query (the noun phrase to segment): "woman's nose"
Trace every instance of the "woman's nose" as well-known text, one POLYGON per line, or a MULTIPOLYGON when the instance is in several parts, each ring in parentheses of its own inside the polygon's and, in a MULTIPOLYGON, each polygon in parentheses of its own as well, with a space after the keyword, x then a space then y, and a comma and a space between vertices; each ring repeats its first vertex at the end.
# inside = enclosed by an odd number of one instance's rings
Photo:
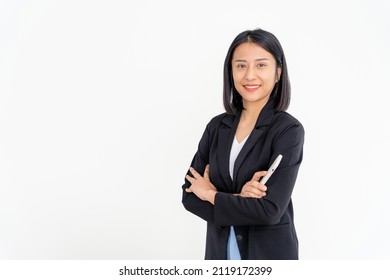
POLYGON ((252 67, 248 67, 246 73, 245 78, 250 81, 254 80, 256 77, 256 72, 254 68, 252 67))

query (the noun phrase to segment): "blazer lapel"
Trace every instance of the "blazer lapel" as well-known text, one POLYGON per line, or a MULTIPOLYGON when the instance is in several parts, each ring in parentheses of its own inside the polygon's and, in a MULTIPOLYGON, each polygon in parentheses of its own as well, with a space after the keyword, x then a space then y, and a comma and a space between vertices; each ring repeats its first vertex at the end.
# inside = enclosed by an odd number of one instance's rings
MULTIPOLYGON (((256 123, 255 127, 249 136, 249 137, 244 145, 237 158, 234 165, 233 178, 236 179, 240 168, 243 162, 256 144, 260 141, 260 139, 266 135, 266 131, 273 118, 274 114, 273 104, 273 100, 270 100, 262 110, 260 114, 256 123)), ((233 184, 234 186, 234 181, 233 184)))
POLYGON ((232 180, 230 176, 229 169, 230 154, 232 143, 233 142, 236 130, 241 114, 240 113, 235 116, 229 115, 221 121, 225 124, 225 125, 219 129, 218 144, 218 161, 220 172, 226 184, 229 188, 229 191, 232 186, 232 180))
POLYGON ((246 142, 242 148, 242 149, 238 155, 234 165, 233 178, 236 179, 240 168, 243 162, 247 157, 250 152, 263 135, 265 131, 265 128, 261 128, 259 129, 255 128, 251 133, 249 137, 246 142))

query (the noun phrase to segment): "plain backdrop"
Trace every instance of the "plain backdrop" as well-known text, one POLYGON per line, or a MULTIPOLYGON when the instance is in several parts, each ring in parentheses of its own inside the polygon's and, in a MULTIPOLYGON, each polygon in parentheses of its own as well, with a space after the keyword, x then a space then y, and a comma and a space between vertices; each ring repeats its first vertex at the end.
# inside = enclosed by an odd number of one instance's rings
POLYGON ((390 2, 386 0, 314 1, 214 1, 204 0, 190 1, 46 0, 22 1, 0 0, 0 259, 203 259, 206 222, 184 210, 181 201, 181 186, 206 124, 213 116, 222 113, 222 71, 225 54, 234 37, 242 31, 259 27, 274 33, 284 48, 292 85, 292 102, 288 111, 302 122, 306 131, 303 162, 293 194, 296 226, 300 242, 300 259, 390 259, 390 245, 389 121, 390 27, 390 2))

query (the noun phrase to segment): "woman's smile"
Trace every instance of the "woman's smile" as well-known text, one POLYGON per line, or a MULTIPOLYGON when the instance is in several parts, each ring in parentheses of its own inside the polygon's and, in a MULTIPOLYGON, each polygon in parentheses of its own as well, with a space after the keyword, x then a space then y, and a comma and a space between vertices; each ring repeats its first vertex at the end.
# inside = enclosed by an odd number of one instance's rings
POLYGON ((247 92, 251 93, 254 92, 262 86, 259 84, 247 84, 243 86, 247 92))

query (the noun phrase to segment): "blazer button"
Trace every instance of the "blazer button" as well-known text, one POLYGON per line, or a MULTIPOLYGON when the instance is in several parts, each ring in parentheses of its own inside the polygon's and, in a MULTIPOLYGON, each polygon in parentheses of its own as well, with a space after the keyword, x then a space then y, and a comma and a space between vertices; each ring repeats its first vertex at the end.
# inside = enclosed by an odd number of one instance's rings
POLYGON ((237 235, 236 237, 237 241, 241 241, 242 240, 242 236, 241 235, 237 235))

